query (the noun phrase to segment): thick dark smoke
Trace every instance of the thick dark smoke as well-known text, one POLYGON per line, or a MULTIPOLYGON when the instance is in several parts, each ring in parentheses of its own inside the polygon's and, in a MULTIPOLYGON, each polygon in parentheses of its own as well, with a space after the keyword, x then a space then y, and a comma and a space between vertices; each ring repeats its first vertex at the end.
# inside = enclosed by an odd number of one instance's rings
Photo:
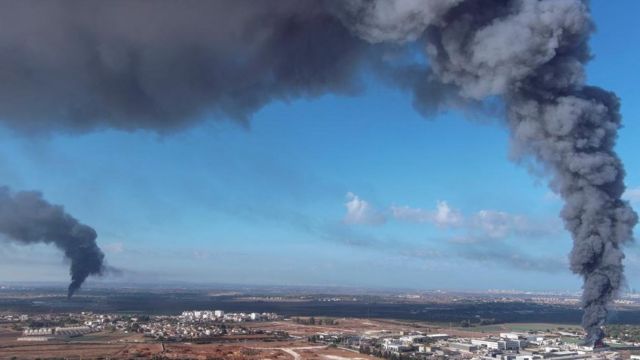
MULTIPOLYGON (((477 101, 493 96, 501 96, 505 102, 507 123, 511 130, 514 154, 517 159, 538 161, 552 176, 552 188, 566 201, 561 215, 574 240, 570 269, 584 278, 583 304, 584 308, 583 326, 587 332, 587 343, 594 344, 604 337, 602 328, 607 316, 607 306, 623 285, 622 245, 633 240, 632 231, 638 220, 637 215, 621 197, 624 191, 624 169, 614 147, 621 121, 617 96, 611 93, 585 84, 584 65, 590 57, 587 41, 593 28, 587 3, 577 0, 468 0, 454 5, 438 19, 425 26, 426 50, 434 76, 446 86, 455 86, 462 98, 477 101)), ((380 26, 374 21, 371 30, 359 27, 371 41, 407 40, 407 33, 380 32, 380 26)), ((389 19, 388 13, 380 13, 375 3, 360 3, 360 10, 372 14, 365 23, 373 18, 389 19)), ((416 12, 405 9, 406 19, 415 19, 416 12)))
POLYGON ((514 159, 524 162, 535 161, 550 174, 552 188, 566 200, 562 216, 574 240, 570 269, 584 277, 584 324, 590 344, 601 339, 608 304, 623 285, 622 246, 630 241, 638 217, 620 197, 624 190, 624 169, 614 150, 620 119, 617 98, 611 93, 585 84, 584 64, 591 58, 587 42, 593 29, 587 2, 580 0, 295 0, 264 1, 232 0, 207 1, 131 0, 102 1, 84 0, 38 1, 18 0, 0 2, 0 120, 7 126, 23 132, 85 131, 97 128, 144 129, 168 132, 209 116, 247 121, 253 113, 268 102, 333 93, 350 94, 358 90, 358 76, 368 67, 400 87, 412 90, 416 109, 427 115, 452 106, 473 112, 498 98, 504 105, 505 124, 511 129, 514 159), (389 53, 420 47, 428 60, 411 63, 389 61, 389 53))
POLYGON ((270 101, 332 93, 350 93, 356 90, 353 80, 365 55, 367 45, 346 28, 323 1, 302 0, 254 1, 249 0, 195 1, 116 0, 112 1, 61 0, 39 1, 0 1, 0 118, 11 127, 32 132, 62 129, 81 131, 98 128, 170 130, 183 127, 205 115, 221 116, 246 121, 252 113, 270 101))
POLYGON ((584 278, 583 304, 584 310, 582 325, 587 331, 587 343, 596 343, 604 336, 602 328, 607 316, 607 306, 623 285, 622 245, 633 240, 632 230, 639 219, 627 202, 620 199, 624 191, 624 169, 614 147, 621 121, 618 100, 614 94, 585 84, 584 65, 590 58, 587 41, 593 28, 586 3, 580 1, 566 0, 493 2, 496 6, 490 7, 486 1, 465 4, 452 11, 446 19, 447 26, 430 29, 429 38, 432 45, 429 49, 435 71, 443 81, 458 85, 464 95, 474 98, 503 94, 507 109, 507 122, 512 132, 514 155, 519 158, 531 157, 545 167, 552 176, 552 187, 566 201, 561 215, 574 240, 570 269, 584 278))
MULTIPOLYGON (((0 123, 26 134, 60 131, 79 132, 103 128, 114 128, 127 130, 146 129, 163 132, 181 128, 207 115, 247 121, 252 113, 270 101, 333 93, 351 93, 357 90, 355 80, 370 46, 351 33, 322 1, 310 0, 251 1, 247 0, 204 1, 181 0, 177 1, 131 0, 102 1, 68 0, 36 1, 0 1, 0 123)), ((12 197, 6 189, 0 198, 2 231, 15 240, 26 243, 51 242, 64 250, 71 263, 70 296, 88 276, 101 273, 103 254, 95 244, 96 232, 65 214, 61 208, 50 206, 35 193, 19 193, 12 197)))
POLYGON ((9 240, 24 244, 44 243, 53 244, 64 252, 65 257, 70 261, 70 270, 71 282, 68 289, 68 296, 71 297, 89 275, 97 275, 102 273, 104 255, 95 242, 97 235, 95 230, 88 226, 83 224, 65 212, 61 206, 49 204, 38 192, 18 192, 13 195, 7 187, 0 187, 0 232, 9 240))

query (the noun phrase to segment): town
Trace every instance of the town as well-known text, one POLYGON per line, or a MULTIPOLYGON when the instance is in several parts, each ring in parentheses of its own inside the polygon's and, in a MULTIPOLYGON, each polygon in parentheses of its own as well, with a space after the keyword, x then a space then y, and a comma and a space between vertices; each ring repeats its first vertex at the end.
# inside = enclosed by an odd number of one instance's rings
MULTIPOLYGON (((103 331, 129 333, 141 333, 146 337, 158 340, 170 341, 199 340, 218 336, 233 335, 266 334, 237 324, 246 322, 269 321, 281 320, 281 317, 273 313, 226 313, 220 309, 212 311, 184 311, 180 316, 148 316, 144 315, 136 316, 105 314, 96 314, 89 312, 74 313, 54 315, 50 314, 34 316, 23 314, 18 316, 12 315, 3 316, 4 321, 17 321, 23 323, 29 322, 36 325, 24 329, 17 341, 45 341, 75 337, 103 331), (38 326, 45 324, 53 324, 65 326, 38 326)), ((269 332, 267 335, 286 336, 286 334, 279 333, 273 334, 269 332)))
MULTIPOLYGON (((639 344, 614 342, 617 347, 607 347, 599 348, 580 344, 582 334, 578 332, 556 331, 558 332, 536 332, 522 333, 512 332, 480 337, 456 336, 443 333, 433 334, 418 332, 379 334, 368 334, 364 336, 352 336, 341 334, 318 334, 311 337, 309 341, 325 343, 329 345, 333 344, 356 350, 363 354, 368 354, 387 359, 477 359, 521 360, 549 359, 562 360, 571 360, 597 358, 602 359, 622 359, 621 350, 640 350, 639 344)), ((628 358, 640 358, 633 355, 628 358)))
POLYGON ((274 313, 242 312, 226 312, 222 310, 188 310, 175 315, 100 314, 91 312, 25 315, 5 312, 0 317, 6 335, 7 325, 17 334, 13 343, 0 346, 0 355, 20 349, 20 343, 40 343, 63 348, 68 343, 81 350, 84 337, 94 343, 98 339, 110 339, 104 342, 133 349, 137 347, 159 345, 157 354, 170 358, 189 346, 196 352, 199 346, 215 345, 223 349, 241 349, 244 354, 268 351, 279 353, 285 359, 292 356, 296 359, 329 351, 333 354, 327 359, 455 359, 522 360, 640 359, 640 339, 631 335, 637 327, 613 331, 615 335, 606 339, 606 345, 586 346, 582 344, 584 333, 578 326, 542 324, 509 324, 450 326, 389 320, 313 317, 287 317, 274 313))

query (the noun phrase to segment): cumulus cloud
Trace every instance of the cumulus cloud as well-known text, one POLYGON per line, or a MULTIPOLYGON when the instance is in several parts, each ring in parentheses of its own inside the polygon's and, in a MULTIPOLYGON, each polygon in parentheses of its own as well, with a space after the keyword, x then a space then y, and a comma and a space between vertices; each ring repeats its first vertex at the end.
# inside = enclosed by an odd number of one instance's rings
POLYGON ((503 239, 510 236, 531 237, 538 237, 550 235, 559 232, 561 228, 559 222, 555 220, 543 223, 523 215, 493 210, 480 210, 470 216, 466 216, 460 211, 451 206, 445 201, 438 201, 435 210, 428 210, 406 206, 391 206, 390 211, 391 215, 395 220, 407 222, 432 224, 440 228, 465 230, 466 236, 457 235, 451 238, 451 242, 462 243, 469 243, 483 241, 489 239, 503 239))
POLYGON ((347 212, 344 218, 344 222, 348 224, 360 224, 375 225, 384 223, 386 220, 385 216, 366 201, 362 199, 352 192, 348 192, 346 196, 347 201, 345 205, 347 212))
POLYGON ((444 228, 461 226, 464 220, 463 216, 458 210, 454 209, 445 201, 438 201, 435 210, 427 210, 419 208, 413 208, 406 206, 392 206, 390 209, 393 218, 403 221, 419 223, 430 223, 444 228))
MULTIPOLYGON (((538 272, 558 272, 564 264, 563 260, 552 256, 530 254, 520 246, 514 247, 509 244, 510 239, 495 238, 488 242, 482 234, 470 235, 474 214, 468 217, 445 201, 438 202, 433 210, 427 210, 402 206, 391 207, 387 209, 381 207, 377 208, 351 191, 346 196, 345 206, 348 212, 341 221, 330 221, 324 222, 319 219, 305 216, 282 218, 281 214, 265 213, 264 218, 271 221, 286 221, 296 229, 324 241, 361 250, 381 252, 379 254, 398 256, 408 259, 431 261, 457 261, 461 259, 490 264, 510 269, 538 272), (436 224, 449 224, 444 229, 458 234, 442 234, 436 238, 424 239, 418 243, 366 228, 349 225, 356 224, 379 225, 388 220, 409 221, 428 226, 437 226, 436 224)), ((191 253, 182 253, 186 257, 206 257, 206 253, 195 251, 191 253)), ((488 216, 483 220, 488 221, 494 217, 488 216)))

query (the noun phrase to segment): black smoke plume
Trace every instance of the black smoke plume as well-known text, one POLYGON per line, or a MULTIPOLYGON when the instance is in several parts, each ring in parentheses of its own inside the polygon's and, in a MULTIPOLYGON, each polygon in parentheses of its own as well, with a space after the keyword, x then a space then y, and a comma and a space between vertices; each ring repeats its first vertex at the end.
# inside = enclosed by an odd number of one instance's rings
MULTIPOLYGON (((366 15, 354 28, 370 41, 408 41, 424 31, 425 50, 431 63, 431 72, 420 81, 415 81, 417 91, 427 83, 442 82, 441 90, 454 85, 457 97, 448 97, 449 101, 472 103, 495 96, 501 96, 506 106, 506 122, 511 130, 514 158, 526 161, 530 159, 539 163, 552 176, 551 187, 566 201, 561 215, 575 242, 571 254, 571 270, 584 278, 583 299, 584 314, 582 324, 587 332, 586 343, 596 345, 604 336, 602 328, 607 316, 607 306, 624 284, 622 245, 633 240, 633 229, 639 217, 621 197, 624 191, 624 168, 614 149, 617 133, 621 123, 618 100, 614 94, 585 84, 584 65, 590 58, 587 41, 593 29, 587 2, 577 0, 492 0, 424 1, 437 9, 442 16, 429 17, 421 14, 424 3, 413 7, 414 2, 354 2, 357 13, 366 15)), ((431 103, 434 99, 416 92, 416 104, 431 103)))
POLYGON ((102 1, 89 0, 15 1, 0 1, 0 117, 7 125, 23 131, 34 132, 63 129, 77 131, 108 127, 128 130, 145 129, 168 131, 185 126, 207 115, 247 121, 252 113, 270 101, 334 93, 350 93, 356 90, 354 81, 368 46, 344 26, 325 2, 314 0, 288 0, 266 1, 237 0, 209 1, 126 0, 102 1))
POLYGON ((469 1, 451 10, 444 18, 445 25, 428 28, 428 52, 433 62, 433 69, 443 82, 457 85, 464 96, 474 99, 501 94, 506 104, 508 125, 511 130, 514 155, 520 159, 533 158, 551 174, 551 187, 566 201, 561 216, 574 241, 571 257, 571 270, 584 278, 583 302, 584 312, 582 324, 587 332, 586 343, 595 344, 604 336, 602 328, 607 316, 607 305, 624 285, 622 245, 631 241, 638 217, 627 202, 620 199, 624 191, 624 168, 614 148, 621 119, 617 97, 613 93, 585 84, 584 65, 590 57, 587 41, 593 28, 587 4, 581 1, 567 0, 545 1, 469 1))
POLYGON ((23 192, 11 193, 7 187, 0 187, 0 231, 8 240, 23 244, 31 244, 38 243, 53 244, 61 250, 70 262, 70 270, 71 282, 68 288, 68 297, 71 297, 89 275, 98 275, 102 273, 104 255, 95 242, 97 235, 94 229, 81 223, 70 215, 65 212, 61 206, 49 204, 38 192, 23 192))
POLYGON ((601 328, 607 316, 607 306, 623 285, 623 245, 631 241, 637 216, 621 196, 624 190, 624 169, 614 147, 621 120, 616 95, 586 84, 584 66, 591 57, 587 42, 594 28, 586 0, 290 0, 268 1, 230 0, 208 1, 94 0, 0 1, 0 119, 6 126, 28 133, 60 130, 78 132, 107 127, 127 130, 144 129, 167 132, 207 117, 224 117, 246 122, 255 111, 271 101, 316 96, 328 93, 350 94, 359 89, 358 77, 365 67, 374 70, 398 86, 412 90, 416 108, 427 115, 452 106, 473 112, 497 98, 504 104, 504 121, 511 131, 514 160, 539 163, 551 176, 551 188, 563 197, 565 205, 561 215, 574 240, 570 269, 584 278, 584 324, 590 344, 603 337, 601 328), (411 64, 389 62, 389 53, 419 46, 428 60, 411 64))

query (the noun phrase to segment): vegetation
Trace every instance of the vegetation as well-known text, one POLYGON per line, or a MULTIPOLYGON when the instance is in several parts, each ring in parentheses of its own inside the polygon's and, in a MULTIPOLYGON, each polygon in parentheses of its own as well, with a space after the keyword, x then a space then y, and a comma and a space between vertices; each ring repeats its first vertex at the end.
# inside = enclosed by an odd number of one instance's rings
POLYGON ((607 326, 605 330, 609 337, 618 340, 628 342, 640 342, 640 326, 634 325, 621 325, 613 324, 607 326))
POLYGON ((305 318, 295 317, 291 320, 296 324, 309 325, 338 325, 338 321, 332 318, 317 318, 313 317, 305 318))
POLYGON ((466 319, 461 321, 459 326, 465 328, 479 326, 491 325, 496 323, 496 319, 494 318, 475 318, 471 319, 466 319))

